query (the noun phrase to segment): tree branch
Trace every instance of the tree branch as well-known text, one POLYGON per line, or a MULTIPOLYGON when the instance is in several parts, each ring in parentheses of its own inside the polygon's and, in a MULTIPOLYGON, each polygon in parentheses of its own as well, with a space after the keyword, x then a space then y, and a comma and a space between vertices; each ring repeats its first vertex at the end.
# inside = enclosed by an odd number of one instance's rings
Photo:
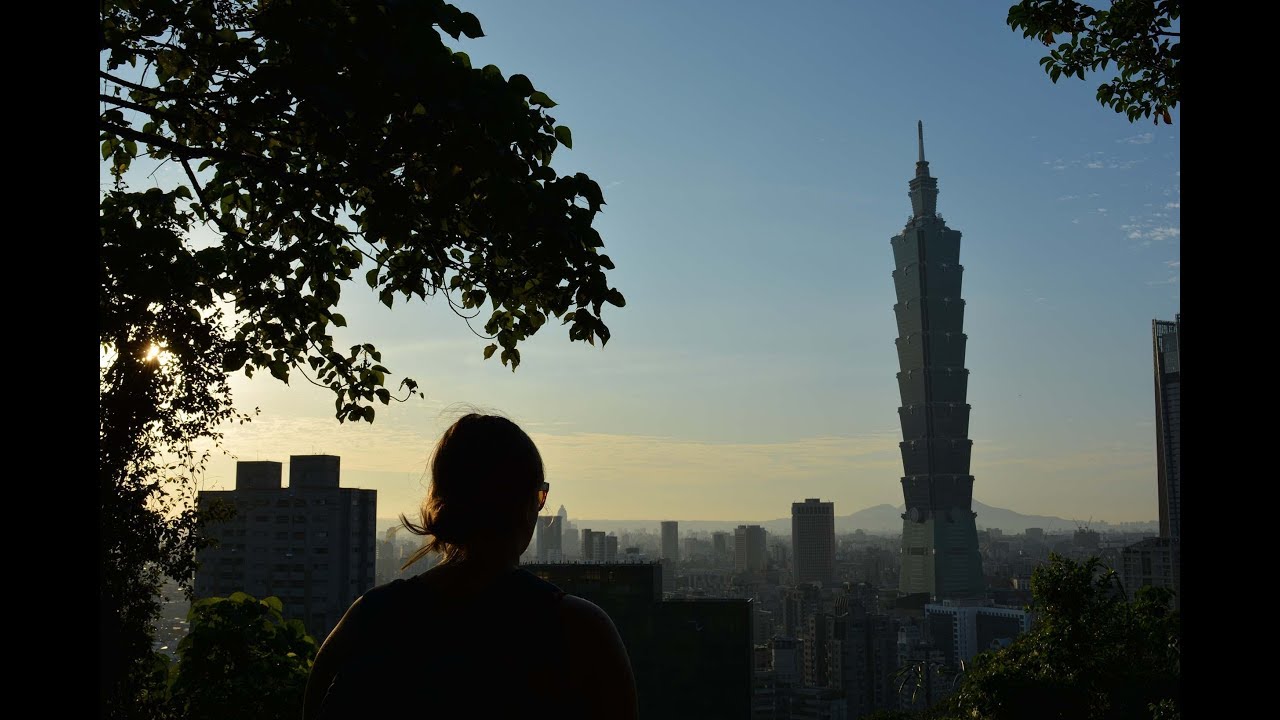
POLYGON ((209 204, 204 194, 203 189, 195 175, 186 158, 182 157, 180 161, 193 187, 201 204, 208 212, 212 213, 212 209, 209 204))
POLYGON ((154 117, 169 118, 173 117, 167 111, 159 108, 150 107, 129 101, 122 98, 101 93, 99 98, 103 101, 140 112, 154 117))
POLYGON ((117 135, 163 149, 184 159, 208 158, 219 160, 246 163, 269 172, 279 179, 285 177, 289 174, 282 168, 280 163, 272 162, 265 158, 249 155, 242 155, 211 147, 191 147, 161 136, 145 133, 101 119, 99 125, 101 129, 117 135))

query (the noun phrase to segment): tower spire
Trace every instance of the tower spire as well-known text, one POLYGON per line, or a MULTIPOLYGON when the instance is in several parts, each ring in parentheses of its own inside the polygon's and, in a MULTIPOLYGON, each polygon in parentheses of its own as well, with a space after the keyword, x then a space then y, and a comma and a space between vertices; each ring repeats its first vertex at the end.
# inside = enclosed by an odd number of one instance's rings
POLYGON ((923 125, 922 120, 917 123, 918 137, 918 153, 919 157, 916 167, 915 177, 909 183, 913 212, 915 218, 932 216, 936 214, 937 180, 930 175, 929 164, 925 159, 923 139, 923 125))

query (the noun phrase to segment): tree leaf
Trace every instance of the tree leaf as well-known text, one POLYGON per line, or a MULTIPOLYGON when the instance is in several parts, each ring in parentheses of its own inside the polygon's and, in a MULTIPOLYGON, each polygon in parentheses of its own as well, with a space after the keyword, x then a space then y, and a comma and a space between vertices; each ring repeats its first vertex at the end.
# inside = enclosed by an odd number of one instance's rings
POLYGON ((545 108, 551 108, 556 107, 557 103, 553 102, 544 92, 536 91, 530 95, 528 100, 531 105, 539 105, 545 108))
POLYGON ((554 134, 557 140, 567 148, 572 149, 572 134, 570 128, 566 126, 561 125, 555 127, 554 134))

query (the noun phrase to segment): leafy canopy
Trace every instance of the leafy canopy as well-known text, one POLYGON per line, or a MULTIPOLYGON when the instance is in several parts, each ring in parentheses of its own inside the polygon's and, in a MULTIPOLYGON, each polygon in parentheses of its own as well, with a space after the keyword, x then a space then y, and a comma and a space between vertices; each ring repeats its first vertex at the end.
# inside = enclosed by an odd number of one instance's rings
POLYGON ((292 720, 300 716, 309 673, 318 649, 315 640, 307 635, 300 620, 283 620, 281 600, 274 597, 258 600, 244 593, 236 593, 226 598, 210 598, 193 603, 188 616, 190 630, 178 646, 179 661, 173 670, 169 690, 169 707, 174 716, 194 720, 247 717, 277 720, 292 720))
POLYGON ((364 286, 390 308, 398 299, 442 302, 481 326, 490 342, 482 351, 514 369, 520 362, 519 344, 556 317, 573 340, 608 342, 602 305, 624 306, 623 296, 605 280, 613 265, 592 222, 605 203, 599 186, 585 174, 559 175, 550 163, 558 146, 572 147, 572 132, 547 113, 557 104, 523 75, 504 76, 495 66, 477 68, 443 41, 483 36, 477 18, 439 0, 104 0, 100 4, 100 155, 113 180, 100 199, 100 491, 104 709, 107 717, 141 717, 159 693, 150 638, 163 576, 189 586, 201 540, 192 489, 207 456, 192 449, 196 441, 220 442, 220 424, 238 418, 228 387, 229 373, 264 371, 286 383, 300 375, 333 392, 336 419, 374 421, 376 405, 417 395, 417 382, 404 377, 394 397, 380 351, 369 342, 339 348, 332 334, 347 322, 337 309, 344 290, 364 286), (141 160, 176 168, 184 181, 132 189, 130 167, 141 160))
MULTIPOLYGON (((602 304, 624 305, 622 294, 607 285, 605 271, 614 267, 591 223, 604 203, 599 185, 583 174, 559 176, 549 163, 558 145, 572 146, 572 133, 546 113, 556 104, 521 74, 505 78, 497 67, 472 68, 468 57, 447 47, 439 36, 478 38, 483 34, 477 18, 439 0, 198 1, 112 0, 103 4, 101 154, 119 177, 141 153, 180 165, 189 183, 163 195, 175 201, 166 245, 152 262, 109 270, 175 286, 193 314, 206 315, 225 300, 233 310, 220 317, 231 329, 221 366, 250 375, 262 368, 286 382, 296 370, 334 391, 338 419, 374 420, 373 401, 390 402, 381 355, 371 344, 336 349, 330 331, 346 322, 336 310, 344 282, 357 276, 390 308, 396 299, 439 297, 472 318, 489 306, 483 330, 495 341, 484 350, 514 368, 520 361, 518 345, 554 317, 569 325, 569 339, 607 342, 610 332, 600 317, 602 304), (221 243, 195 251, 185 234, 196 220, 217 230, 221 243), (164 283, 172 265, 182 266, 183 275, 164 283)), ((139 218, 134 194, 115 188, 103 200, 103 223, 139 218)), ((103 339, 135 316, 108 313, 103 339)), ((152 343, 174 340, 157 326, 152 343)))
POLYGON ((1038 567, 1032 575, 1033 610, 1036 614, 1035 626, 1004 649, 980 654, 965 675, 957 692, 924 717, 984 720, 1047 719, 1077 720, 1168 719, 1180 716, 1180 616, 1170 609, 1171 590, 1145 586, 1129 597, 1113 571, 1105 569, 1096 557, 1080 563, 1053 555, 1049 564, 1038 567))
POLYGON ((1086 71, 1105 71, 1113 64, 1118 74, 1097 88, 1097 99, 1101 104, 1126 115, 1131 122, 1141 117, 1172 124, 1170 112, 1180 101, 1180 33, 1172 29, 1180 17, 1180 0, 1114 0, 1107 9, 1098 9, 1070 0, 1023 0, 1009 9, 1006 23, 1015 31, 1021 29, 1025 38, 1035 38, 1053 50, 1039 62, 1055 84, 1061 76, 1084 78, 1086 71), (1059 36, 1068 38, 1056 46, 1059 36))

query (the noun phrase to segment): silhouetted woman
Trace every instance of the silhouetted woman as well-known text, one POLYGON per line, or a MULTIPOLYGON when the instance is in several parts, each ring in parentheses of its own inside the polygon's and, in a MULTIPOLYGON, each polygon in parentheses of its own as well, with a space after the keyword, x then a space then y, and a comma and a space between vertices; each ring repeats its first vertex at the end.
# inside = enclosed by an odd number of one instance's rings
POLYGON ((306 690, 304 720, 363 717, 405 719, 435 717, 474 717, 636 718, 637 702, 629 658, 612 620, 596 605, 564 592, 518 567, 518 559, 529 544, 548 493, 540 454, 532 441, 516 424, 502 417, 473 414, 462 417, 444 433, 431 459, 431 481, 418 524, 401 517, 408 531, 430 537, 405 568, 433 551, 441 554, 441 562, 423 574, 372 589, 354 603, 320 648, 306 690))

